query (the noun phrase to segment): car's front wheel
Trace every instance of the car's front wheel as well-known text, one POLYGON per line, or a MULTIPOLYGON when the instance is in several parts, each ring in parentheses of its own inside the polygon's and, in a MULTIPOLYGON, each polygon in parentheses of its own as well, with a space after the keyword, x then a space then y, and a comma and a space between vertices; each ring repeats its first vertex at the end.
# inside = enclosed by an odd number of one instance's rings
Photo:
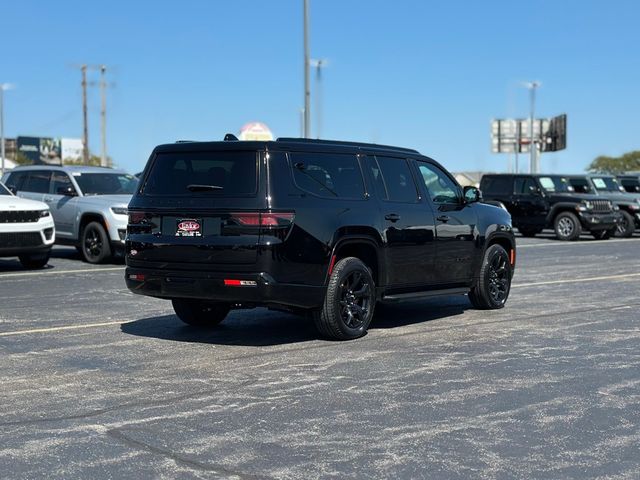
POLYGON ((82 231, 81 240, 81 253, 85 261, 89 263, 96 264, 100 263, 111 257, 111 248, 108 235, 103 225, 96 220, 87 224, 82 231))
POLYGON ((571 212, 561 212, 555 219, 554 224, 554 228, 556 236, 559 240, 570 241, 576 240, 580 237, 581 231, 581 225, 577 216, 571 212))
POLYGON ((619 211, 621 217, 616 229, 615 233, 615 237, 624 238, 628 238, 632 236, 634 232, 635 228, 635 222, 633 217, 628 212, 624 211, 619 211))
POLYGON ((480 273, 469 293, 469 298, 473 306, 480 309, 499 309, 504 307, 508 298, 510 291, 512 275, 512 267, 506 250, 498 244, 493 244, 485 252, 480 270, 480 273))
POLYGON ((230 306, 227 304, 194 299, 173 299, 172 304, 176 315, 185 323, 192 326, 205 327, 212 327, 217 325, 225 319, 230 310, 230 306))
POLYGON ((23 267, 30 269, 38 269, 42 268, 47 265, 50 258, 50 253, 49 251, 45 253, 31 254, 20 255, 19 259, 23 267))
POLYGON ((324 336, 333 339, 344 340, 354 339, 365 335, 373 316, 376 301, 374 281, 370 270, 360 259, 353 257, 347 257, 336 263, 330 277, 322 310, 312 312, 317 330, 324 336))

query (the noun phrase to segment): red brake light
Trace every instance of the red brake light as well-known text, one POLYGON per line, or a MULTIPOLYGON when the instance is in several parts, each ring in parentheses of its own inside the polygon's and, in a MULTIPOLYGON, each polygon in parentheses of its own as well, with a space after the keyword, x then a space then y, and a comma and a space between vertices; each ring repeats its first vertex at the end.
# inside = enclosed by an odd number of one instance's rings
POLYGON ((262 213, 258 212, 240 212, 236 213, 232 213, 231 218, 239 224, 243 226, 262 226, 283 227, 290 226, 294 219, 295 214, 291 212, 279 212, 281 213, 269 212, 262 213))
POLYGON ((142 222, 145 218, 147 213, 143 212, 132 212, 130 211, 128 215, 128 223, 131 224, 138 224, 142 222))

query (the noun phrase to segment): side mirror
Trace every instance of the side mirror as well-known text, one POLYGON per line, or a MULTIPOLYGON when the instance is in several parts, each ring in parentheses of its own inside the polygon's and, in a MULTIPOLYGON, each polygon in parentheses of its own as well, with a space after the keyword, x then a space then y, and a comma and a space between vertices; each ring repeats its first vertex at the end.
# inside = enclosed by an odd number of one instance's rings
POLYGON ((62 186, 57 188, 57 194, 67 196, 77 196, 77 194, 75 190, 72 186, 68 186, 66 187, 62 186))
POLYGON ((7 189, 14 195, 17 195, 18 190, 17 189, 15 185, 6 185, 7 189))
POLYGON ((473 186, 465 186, 463 189, 463 194, 465 202, 468 203, 478 202, 482 200, 482 195, 481 191, 477 188, 473 186))

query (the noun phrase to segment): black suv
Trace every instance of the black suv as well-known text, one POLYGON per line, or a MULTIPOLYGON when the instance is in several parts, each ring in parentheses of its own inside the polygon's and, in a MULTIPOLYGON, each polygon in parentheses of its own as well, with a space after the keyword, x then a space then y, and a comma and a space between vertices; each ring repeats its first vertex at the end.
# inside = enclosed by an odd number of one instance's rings
POLYGON ((640 228, 640 193, 627 193, 625 189, 620 183, 617 178, 611 175, 593 174, 591 175, 573 175, 568 177, 569 182, 576 193, 590 193, 601 196, 603 195, 614 202, 619 209, 619 221, 615 235, 617 237, 627 238, 632 236, 636 228, 640 228))
POLYGON ((486 309, 502 308, 508 298, 515 261, 515 243, 509 215, 504 209, 479 203, 480 193, 474 186, 462 189, 442 166, 414 150, 359 143, 294 139, 270 141, 182 142, 155 147, 129 206, 129 222, 126 240, 126 284, 132 292, 171 300, 178 317, 190 325, 215 325, 224 319, 230 309, 260 306, 310 314, 323 336, 347 340, 365 335, 377 301, 393 301, 426 296, 468 293, 473 306, 486 309))
POLYGON ((512 216, 513 224, 523 236, 530 237, 540 233, 545 228, 553 228, 558 239, 563 240, 577 240, 583 229, 590 231, 596 239, 606 239, 615 233, 619 219, 616 206, 607 197, 575 193, 566 176, 531 174, 487 174, 482 177, 480 186, 486 199, 501 202, 512 216))

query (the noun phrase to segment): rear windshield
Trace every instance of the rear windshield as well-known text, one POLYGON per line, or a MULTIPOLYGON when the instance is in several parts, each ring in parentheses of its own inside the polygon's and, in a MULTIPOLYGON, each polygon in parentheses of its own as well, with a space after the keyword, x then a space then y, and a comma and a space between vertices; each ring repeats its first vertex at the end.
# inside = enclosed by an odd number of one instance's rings
POLYGON ((143 187, 143 194, 162 196, 171 195, 238 196, 243 196, 255 194, 257 189, 257 156, 255 151, 218 151, 214 152, 187 152, 161 153, 157 155, 143 187))

